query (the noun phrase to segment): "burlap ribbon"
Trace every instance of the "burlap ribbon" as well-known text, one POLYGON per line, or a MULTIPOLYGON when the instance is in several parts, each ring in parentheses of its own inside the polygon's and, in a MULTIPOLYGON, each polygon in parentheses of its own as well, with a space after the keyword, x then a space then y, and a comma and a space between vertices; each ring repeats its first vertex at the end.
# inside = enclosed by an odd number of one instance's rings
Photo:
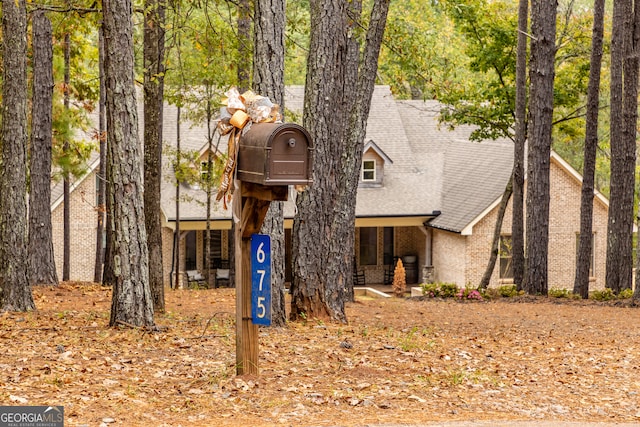
POLYGON ((221 108, 219 121, 217 127, 218 132, 222 135, 229 134, 227 153, 227 158, 216 198, 216 202, 222 200, 224 209, 228 207, 227 203, 231 200, 233 189, 233 181, 237 165, 238 151, 243 130, 248 130, 252 123, 281 122, 281 117, 278 105, 272 103, 269 99, 248 91, 240 95, 234 86, 225 93, 227 97, 222 103, 226 106, 221 108))

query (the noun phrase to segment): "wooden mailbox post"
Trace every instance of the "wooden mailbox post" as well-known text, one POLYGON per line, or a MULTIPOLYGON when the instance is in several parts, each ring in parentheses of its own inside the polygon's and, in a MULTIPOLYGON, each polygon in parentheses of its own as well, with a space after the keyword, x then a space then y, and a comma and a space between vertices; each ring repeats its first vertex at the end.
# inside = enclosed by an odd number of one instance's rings
POLYGON ((236 178, 233 201, 233 214, 235 223, 236 285, 236 366, 238 375, 249 374, 258 375, 258 326, 253 322, 252 315, 251 235, 259 233, 271 201, 287 201, 289 185, 310 185, 312 180, 313 146, 310 136, 304 128, 296 124, 254 123, 248 131, 241 137, 238 148, 236 178))

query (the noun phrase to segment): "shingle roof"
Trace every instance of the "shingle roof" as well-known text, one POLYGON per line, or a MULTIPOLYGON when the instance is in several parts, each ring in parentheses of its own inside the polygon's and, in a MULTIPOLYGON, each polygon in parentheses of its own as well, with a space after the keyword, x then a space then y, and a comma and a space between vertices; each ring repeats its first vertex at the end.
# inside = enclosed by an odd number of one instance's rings
MULTIPOLYGON (((388 86, 377 86, 373 95, 365 141, 372 140, 391 161, 384 164, 384 186, 372 188, 359 188, 356 203, 356 217, 385 217, 430 216, 437 211, 441 213, 428 224, 434 227, 456 232, 460 232, 501 196, 511 172, 513 153, 512 143, 506 140, 477 143, 468 140, 472 127, 461 126, 452 131, 438 123, 440 104, 436 101, 396 101, 388 86)), ((203 220, 206 216, 204 191, 181 185, 180 217, 182 221, 203 220)), ((202 151, 206 146, 206 124, 196 124, 184 119, 184 113, 180 130, 182 149, 202 151)), ((164 175, 161 191, 161 207, 167 219, 176 220, 175 185, 171 178, 172 166, 166 157, 163 162, 164 175)), ((164 113, 163 138, 166 144, 175 147, 177 135, 177 107, 165 104, 164 113)), ((303 106, 304 90, 303 86, 288 86, 285 91, 285 108, 300 113, 303 106)), ((230 206, 225 210, 222 203, 212 202, 211 219, 228 221, 231 217, 230 206)), ((295 209, 293 200, 285 203, 285 216, 292 217, 295 209)), ((223 136, 218 149, 226 153, 227 142, 223 136)))

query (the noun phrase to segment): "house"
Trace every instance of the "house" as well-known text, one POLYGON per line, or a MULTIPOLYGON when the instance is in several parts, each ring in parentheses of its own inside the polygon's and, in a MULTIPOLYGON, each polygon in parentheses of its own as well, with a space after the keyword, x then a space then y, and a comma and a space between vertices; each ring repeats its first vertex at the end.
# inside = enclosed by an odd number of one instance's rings
MULTIPOLYGON (((421 283, 425 280, 475 286, 479 283, 489 258, 498 205, 512 169, 513 147, 509 140, 487 141, 479 143, 469 141, 470 127, 462 126, 451 131, 438 123, 439 104, 435 101, 395 101, 388 86, 378 86, 374 92, 365 142, 356 207, 356 235, 354 259, 358 269, 364 271, 366 283, 386 283, 396 259, 403 259, 409 284, 421 283)), ((549 286, 559 288, 572 288, 580 223, 581 176, 565 161, 553 152, 551 158, 551 194, 549 232, 549 286)), ((172 274, 172 244, 179 208, 180 226, 180 272, 203 269, 206 222, 203 190, 185 185, 180 186, 181 202, 176 204, 176 190, 169 161, 165 158, 162 190, 163 246, 167 285, 172 274)), ((88 175, 74 183, 71 198, 72 235, 71 276, 73 280, 92 280, 95 249, 95 200, 96 178, 94 162, 88 175)), ((598 192, 594 199, 591 289, 604 288, 607 211, 609 202, 598 192)), ((230 260, 231 236, 231 212, 220 203, 213 203, 211 215, 211 264, 215 270, 230 260)), ((511 207, 509 205, 502 229, 500 258, 491 280, 491 286, 511 283, 510 252, 511 207)), ((202 160, 206 159, 206 126, 183 123, 180 129, 181 149, 199 150, 202 160)), ((52 208, 57 269, 62 267, 62 210, 59 194, 54 192, 52 208)), ((164 115, 164 140, 175 146, 177 131, 175 107, 166 105, 164 115)), ((303 87, 293 86, 286 89, 286 107, 294 112, 302 109, 303 87)), ((285 238, 289 257, 290 237, 295 205, 291 200, 285 203, 285 238)), ((218 146, 223 152, 226 148, 226 141, 222 138, 218 146)), ((287 278, 292 274, 287 267, 287 278)))

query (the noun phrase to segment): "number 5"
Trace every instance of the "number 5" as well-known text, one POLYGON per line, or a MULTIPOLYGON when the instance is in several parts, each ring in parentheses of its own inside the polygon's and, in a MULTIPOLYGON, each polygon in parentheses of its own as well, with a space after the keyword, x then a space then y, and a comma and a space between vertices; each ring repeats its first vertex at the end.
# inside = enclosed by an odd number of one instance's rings
POLYGON ((266 297, 258 297, 257 300, 258 312, 257 314, 258 318, 264 318, 266 313, 266 308, 264 304, 265 298, 266 297))

